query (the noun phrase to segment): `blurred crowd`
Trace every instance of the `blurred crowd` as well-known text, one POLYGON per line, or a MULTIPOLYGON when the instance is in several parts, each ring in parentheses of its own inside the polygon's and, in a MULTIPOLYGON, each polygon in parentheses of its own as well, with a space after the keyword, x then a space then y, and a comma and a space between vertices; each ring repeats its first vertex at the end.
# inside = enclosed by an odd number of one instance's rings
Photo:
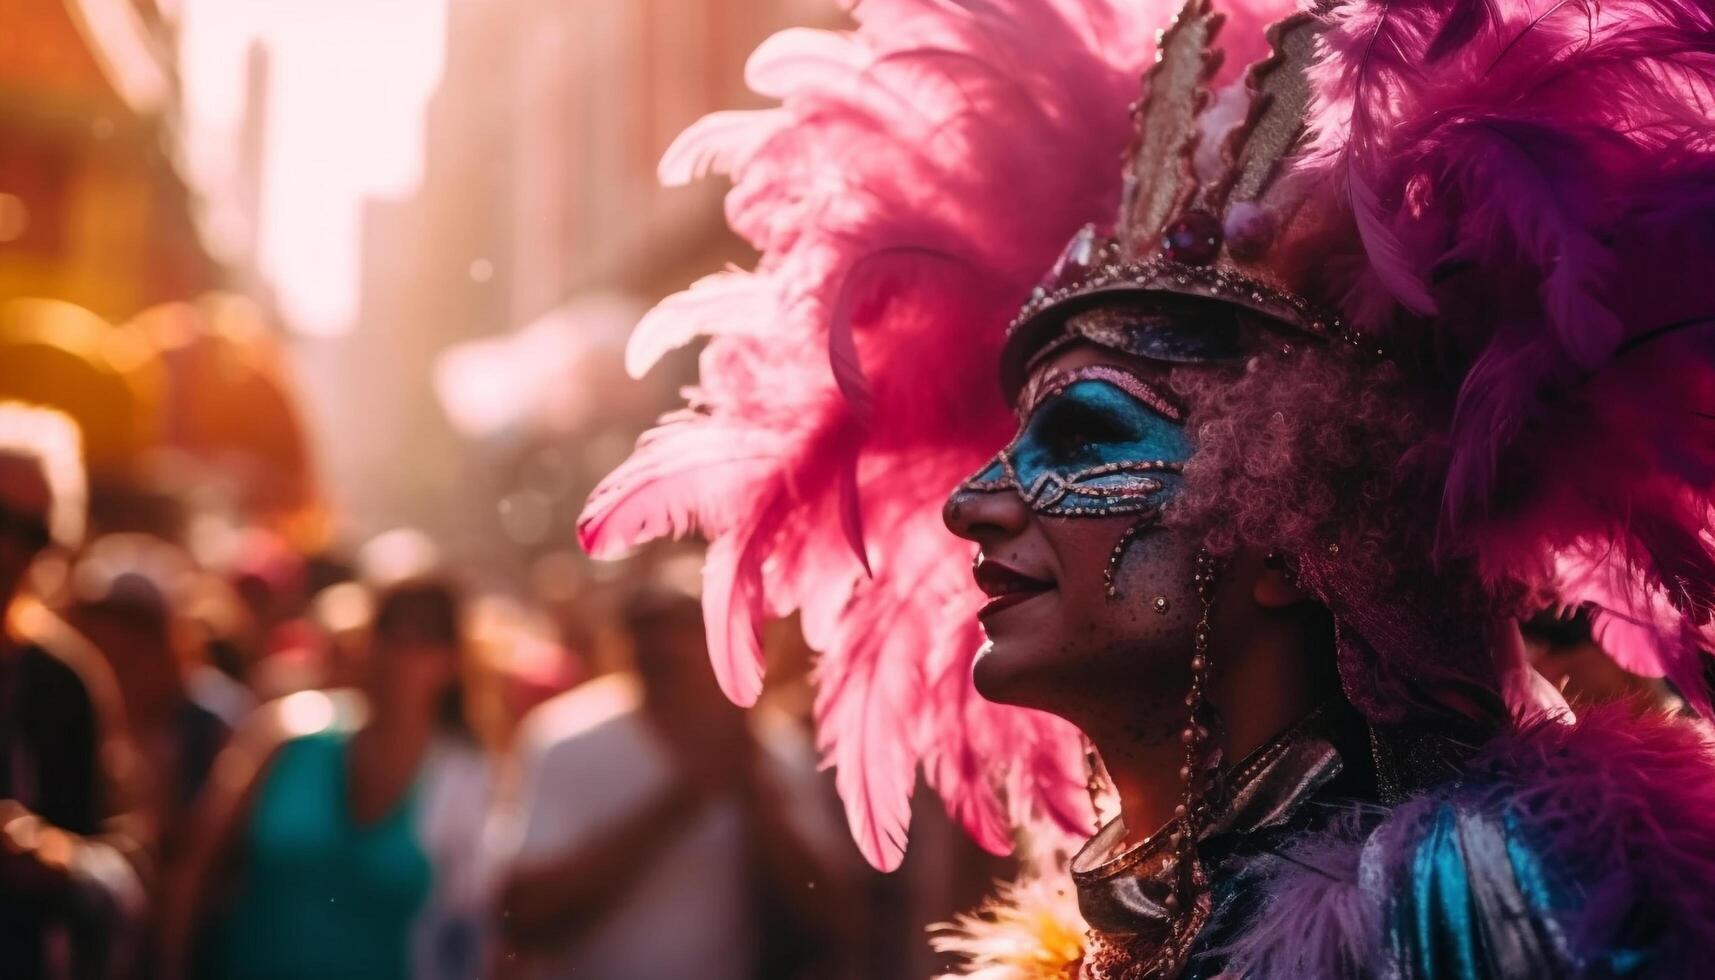
POLYGON ((921 793, 913 853, 900 873, 880 877, 859 860, 809 736, 808 653, 790 622, 768 635, 771 685, 757 710, 742 713, 723 698, 708 667, 697 594, 699 555, 670 547, 603 570, 566 551, 540 560, 530 587, 507 594, 474 592, 425 535, 403 528, 341 551, 309 552, 269 529, 239 526, 212 543, 176 531, 196 521, 129 518, 120 529, 91 521, 76 426, 52 410, 0 402, 0 816, 0 976, 23 978, 595 978, 621 980, 927 976, 933 969, 922 927, 974 903, 1006 866, 973 850, 921 793))
MULTIPOLYGON (((768 627, 769 684, 756 708, 744 713, 724 699, 709 668, 698 595, 701 554, 690 546, 660 547, 618 564, 596 565, 569 549, 545 552, 524 584, 503 590, 469 580, 424 533, 402 528, 344 548, 302 545, 282 528, 198 520, 196 496, 86 480, 79 427, 54 410, 0 400, 0 895, 0 977, 28 980, 175 980, 179 978, 330 978, 698 980, 914 978, 939 970, 923 930, 975 905, 1009 866, 974 849, 927 791, 915 795, 912 848, 899 872, 879 876, 859 858, 811 738, 810 653, 790 620, 768 627)), ((1525 631, 1538 672, 1581 700, 1673 696, 1662 684, 1620 671, 1594 641, 1580 610, 1545 611, 1525 631)))

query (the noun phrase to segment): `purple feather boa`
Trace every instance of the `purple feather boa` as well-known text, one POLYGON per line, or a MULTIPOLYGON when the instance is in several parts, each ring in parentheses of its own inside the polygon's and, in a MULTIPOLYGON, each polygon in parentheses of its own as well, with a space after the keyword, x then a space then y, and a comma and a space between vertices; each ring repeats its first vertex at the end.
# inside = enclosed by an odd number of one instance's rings
POLYGON ((1592 708, 1574 724, 1546 721, 1522 726, 1485 746, 1472 761, 1467 778, 1402 804, 1377 822, 1374 811, 1354 811, 1334 829, 1293 846, 1288 870, 1275 880, 1259 916, 1243 937, 1221 951, 1229 975, 1254 979, 1365 974, 1393 958, 1377 896, 1377 874, 1407 866, 1430 814, 1450 801, 1512 816, 1520 832, 1575 889, 1578 901, 1558 913, 1554 928, 1564 936, 1574 961, 1593 964, 1617 944, 1630 916, 1647 901, 1665 922, 1652 950, 1650 976, 1700 976, 1702 951, 1715 944, 1715 776, 1715 746, 1698 724, 1622 705, 1592 708))

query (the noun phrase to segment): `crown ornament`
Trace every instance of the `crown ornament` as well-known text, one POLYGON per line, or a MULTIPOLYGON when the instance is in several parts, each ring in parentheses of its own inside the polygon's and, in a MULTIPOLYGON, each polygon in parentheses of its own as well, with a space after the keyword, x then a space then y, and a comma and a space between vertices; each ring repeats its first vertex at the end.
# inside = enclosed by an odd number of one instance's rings
POLYGON ((1016 393, 1032 365, 1071 341, 1083 339, 1124 350, 1131 349, 1111 326, 1083 322, 1075 315, 1104 299, 1168 293, 1234 304, 1270 326, 1318 338, 1362 343, 1331 307, 1310 298, 1328 293, 1315 261, 1322 244, 1350 237, 1350 223, 1291 171, 1290 159, 1305 138, 1312 88, 1308 75, 1325 24, 1315 13, 1301 12, 1276 23, 1267 31, 1271 55, 1249 67, 1235 91, 1215 94, 1210 87, 1223 55, 1215 45, 1224 19, 1207 0, 1190 0, 1160 37, 1156 62, 1143 76, 1143 96, 1134 106, 1136 134, 1125 160, 1123 201, 1113 227, 1084 226, 1074 237, 1010 325, 1002 361, 1002 387, 1016 393))

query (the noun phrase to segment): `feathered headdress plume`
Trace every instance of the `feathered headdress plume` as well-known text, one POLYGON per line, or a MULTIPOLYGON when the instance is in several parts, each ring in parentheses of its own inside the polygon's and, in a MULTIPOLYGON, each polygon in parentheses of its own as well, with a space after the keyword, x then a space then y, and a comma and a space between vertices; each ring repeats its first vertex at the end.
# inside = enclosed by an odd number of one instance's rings
POLYGON ((981 600, 968 575, 973 550, 942 528, 938 512, 947 492, 1010 436, 1011 415, 995 389, 994 368, 1005 325, 1071 234, 1085 222, 1109 219, 1119 205, 1121 156, 1133 132, 1127 109, 1171 10, 1169 0, 865 0, 854 7, 855 31, 786 30, 763 43, 746 66, 747 83, 777 108, 711 114, 680 136, 660 164, 664 182, 681 183, 713 170, 731 175, 728 223, 763 254, 756 270, 718 272, 662 303, 640 323, 628 349, 628 370, 640 375, 665 351, 706 335, 698 385, 593 494, 579 527, 584 546, 599 558, 655 537, 700 531, 709 541, 703 600, 715 670, 726 692, 741 705, 756 698, 763 677, 757 630, 765 616, 798 612, 817 661, 819 736, 862 852, 880 868, 900 861, 918 765, 954 815, 989 850, 1008 850, 1012 823, 1039 816, 1070 830, 1090 823, 1076 740, 1069 727, 1042 714, 984 703, 970 685, 971 662, 982 640, 973 616, 981 600))
POLYGON ((1339 299, 1350 321, 1420 359, 1426 381, 1447 386, 1451 410, 1442 532, 1443 548, 1472 555, 1492 579, 1557 586, 1563 599, 1597 601, 1598 628, 1622 664, 1647 673, 1671 675, 1697 704, 1704 701, 1698 648, 1709 648, 1715 587, 1710 508, 1715 489, 1715 200, 1715 23, 1710 6, 1693 0, 1369 0, 1329 11, 1310 121, 1313 139, 1300 168, 1321 175, 1350 208, 1363 250, 1362 270, 1339 299))

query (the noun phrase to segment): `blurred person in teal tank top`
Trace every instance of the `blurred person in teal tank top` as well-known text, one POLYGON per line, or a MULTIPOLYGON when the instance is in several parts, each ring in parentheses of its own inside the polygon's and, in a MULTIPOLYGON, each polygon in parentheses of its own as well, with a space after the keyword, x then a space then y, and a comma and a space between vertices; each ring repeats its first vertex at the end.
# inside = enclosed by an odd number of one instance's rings
POLYGON ((419 574, 378 591, 362 691, 301 692, 261 708, 221 761, 199 813, 200 833, 176 887, 167 925, 165 975, 258 980, 353 978, 383 980, 413 976, 413 946, 438 873, 423 832, 425 797, 446 795, 430 787, 445 742, 464 733, 458 683, 464 646, 459 597, 445 581, 419 574))

